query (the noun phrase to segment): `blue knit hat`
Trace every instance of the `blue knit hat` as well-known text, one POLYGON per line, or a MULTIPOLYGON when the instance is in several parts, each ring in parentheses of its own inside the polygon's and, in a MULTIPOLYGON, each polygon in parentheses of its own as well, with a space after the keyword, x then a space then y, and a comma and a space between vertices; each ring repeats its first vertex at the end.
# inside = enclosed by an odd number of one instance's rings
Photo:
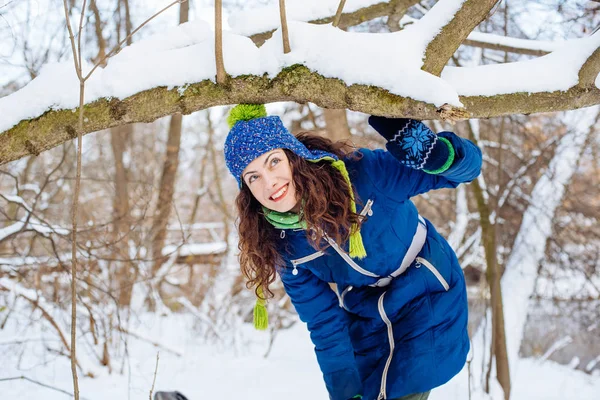
POLYGON ((231 129, 225 141, 224 150, 226 165, 241 187, 241 178, 243 170, 256 158, 270 151, 280 148, 288 149, 304 159, 316 161, 327 157, 338 161, 338 157, 331 153, 319 150, 309 150, 294 136, 287 130, 278 116, 267 116, 265 106, 252 104, 240 104, 232 109, 228 118, 228 122, 231 129))

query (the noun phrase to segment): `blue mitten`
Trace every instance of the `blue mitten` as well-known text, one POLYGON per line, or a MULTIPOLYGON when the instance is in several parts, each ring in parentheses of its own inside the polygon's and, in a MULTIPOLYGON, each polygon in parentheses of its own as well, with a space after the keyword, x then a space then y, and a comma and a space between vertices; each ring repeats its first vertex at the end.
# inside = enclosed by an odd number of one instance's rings
POLYGON ((388 141, 386 147, 391 154, 403 164, 412 168, 435 174, 443 172, 450 167, 454 158, 454 150, 450 142, 446 139, 433 133, 426 125, 417 120, 401 118, 390 118, 375 116, 370 116, 368 122, 373 128, 388 141))

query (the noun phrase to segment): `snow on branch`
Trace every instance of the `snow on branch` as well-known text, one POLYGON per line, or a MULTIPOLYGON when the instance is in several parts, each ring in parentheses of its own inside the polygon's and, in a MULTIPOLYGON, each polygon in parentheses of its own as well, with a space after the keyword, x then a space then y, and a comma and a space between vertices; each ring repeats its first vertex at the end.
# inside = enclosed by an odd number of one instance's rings
MULTIPOLYGON (((269 34, 280 26, 279 8, 276 3, 237 12, 231 14, 228 20, 229 25, 234 33, 245 36, 269 34)), ((289 20, 316 23, 327 23, 332 22, 340 3, 340 0, 286 0, 286 15, 289 20)), ((410 3, 415 4, 419 0, 395 0, 391 1, 377 0, 347 0, 342 15, 342 20, 346 20, 353 13, 357 12, 370 14, 371 19, 389 14, 391 7, 398 3, 410 3), (371 15, 374 9, 378 12, 375 17, 371 15)), ((363 17, 363 21, 367 19, 363 17)))
MULTIPOLYGON (((228 22, 233 32, 250 37, 259 48, 265 41, 271 37, 278 24, 276 9, 275 5, 264 5, 266 6, 236 12, 231 15, 228 22)), ((465 45, 521 54, 540 56, 555 50, 562 42, 521 39, 479 32, 473 32, 461 43, 465 45)), ((377 18, 388 17, 388 25, 396 10, 406 10, 419 3, 419 0, 394 0, 387 2, 372 0, 356 0, 348 2, 344 9, 339 27, 343 29, 361 24, 377 18)), ((309 22, 315 24, 330 24, 334 19, 333 13, 335 0, 327 0, 323 3, 319 0, 313 0, 308 4, 303 0, 288 0, 290 7, 291 20, 309 22), (318 7, 311 3, 315 2, 320 3, 318 7)), ((403 15, 400 21, 400 26, 409 25, 417 22, 417 19, 403 15)))
MULTIPOLYGON (((464 68, 446 67, 440 77, 435 75, 480 19, 484 18, 494 1, 441 0, 420 20, 401 31, 387 34, 347 32, 328 26, 289 21, 291 52, 284 55, 280 38, 274 37, 258 48, 249 38, 223 31, 223 51, 226 70, 229 75, 225 84, 215 84, 214 34, 204 22, 185 23, 129 46, 110 59, 106 68, 96 70, 86 84, 84 133, 136 122, 148 122, 178 112, 185 114, 214 106, 246 102, 265 103, 281 101, 312 102, 324 108, 347 109, 378 115, 411 117, 418 119, 440 119, 441 106, 464 107, 470 118, 481 118, 520 113, 531 113, 573 109, 600 103, 600 90, 593 84, 600 68, 600 32, 587 38, 575 40, 547 55, 534 60, 499 65, 464 68), (461 26, 469 20, 468 30, 461 26), (440 47, 440 53, 431 52, 440 47)), ((72 61, 46 65, 35 80, 19 91, 0 99, 0 161, 1 165, 29 154, 37 154, 76 137, 78 94, 79 83, 72 69, 72 61)), ((83 72, 91 68, 83 60, 83 72)))
POLYGON ((419 37, 426 42, 425 57, 422 69, 439 76, 444 67, 460 45, 475 28, 480 23, 485 19, 498 0, 441 0, 436 3, 434 7, 417 22, 405 29, 415 29, 419 31, 419 37))
POLYGON ((480 32, 471 32, 467 38, 462 44, 465 45, 515 53, 539 56, 545 55, 563 46, 567 42, 563 41, 549 41, 522 39, 515 38, 480 32))

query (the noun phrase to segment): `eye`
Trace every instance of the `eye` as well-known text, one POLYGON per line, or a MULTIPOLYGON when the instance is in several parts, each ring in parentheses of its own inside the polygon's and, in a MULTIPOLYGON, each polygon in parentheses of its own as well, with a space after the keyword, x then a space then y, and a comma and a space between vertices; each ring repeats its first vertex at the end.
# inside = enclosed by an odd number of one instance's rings
POLYGON ((248 184, 251 184, 254 180, 258 179, 259 176, 255 174, 254 174, 250 176, 249 176, 248 180, 248 184))
POLYGON ((274 166, 278 164, 278 163, 282 160, 276 157, 273 157, 271 160, 271 166, 274 166))

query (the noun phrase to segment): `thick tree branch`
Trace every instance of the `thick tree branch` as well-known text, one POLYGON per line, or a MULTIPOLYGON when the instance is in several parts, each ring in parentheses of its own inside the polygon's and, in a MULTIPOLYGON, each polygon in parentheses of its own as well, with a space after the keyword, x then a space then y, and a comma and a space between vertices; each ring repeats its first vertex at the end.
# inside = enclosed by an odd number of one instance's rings
POLYGON ((582 87, 594 86, 594 83, 597 77, 600 72, 600 48, 598 48, 592 54, 584 64, 581 69, 579 73, 579 85, 584 86, 582 87))
MULTIPOLYGON (((448 61, 468 36, 487 16, 490 11, 499 0, 467 0, 448 23, 442 27, 440 32, 428 45, 425 54, 425 60, 422 69, 435 75, 439 76, 448 61)), ((429 13, 433 13, 436 7, 442 5, 441 0, 429 13)), ((431 14, 427 13, 423 19, 427 18, 431 14)))
MULTIPOLYGON (((190 85, 180 95, 177 87, 170 89, 159 87, 144 91, 122 100, 112 99, 102 99, 84 106, 86 119, 83 125, 83 134, 135 122, 151 122, 161 117, 179 112, 186 114, 218 105, 242 103, 268 103, 280 101, 311 102, 325 108, 346 109, 387 116, 402 116, 425 120, 441 118, 436 108, 430 104, 395 95, 381 88, 363 85, 347 85, 339 79, 325 78, 303 66, 296 65, 285 69, 273 79, 262 76, 249 75, 231 78, 226 86, 217 85, 210 81, 204 81, 190 85)), ((593 85, 575 87, 565 92, 520 93, 491 96, 469 96, 460 98, 471 118, 485 118, 504 115, 570 110, 600 103, 600 90, 593 85)), ((31 154, 38 154, 76 137, 77 113, 70 110, 48 111, 38 118, 21 122, 9 130, 0 134, 0 165, 31 154)))

